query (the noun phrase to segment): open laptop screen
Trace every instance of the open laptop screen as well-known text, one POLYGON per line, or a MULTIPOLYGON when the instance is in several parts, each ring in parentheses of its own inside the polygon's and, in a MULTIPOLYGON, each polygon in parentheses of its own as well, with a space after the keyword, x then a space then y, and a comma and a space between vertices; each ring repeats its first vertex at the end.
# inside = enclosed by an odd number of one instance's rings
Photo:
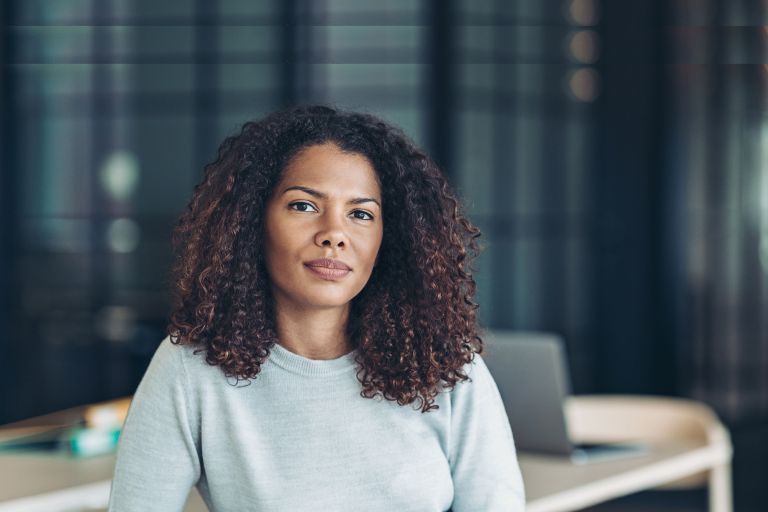
POLYGON ((496 382, 503 400, 518 449, 522 451, 528 451, 567 455, 572 453, 573 447, 568 436, 563 407, 564 400, 571 391, 562 342, 558 335, 541 333, 486 331, 484 338, 488 344, 484 359, 496 382))

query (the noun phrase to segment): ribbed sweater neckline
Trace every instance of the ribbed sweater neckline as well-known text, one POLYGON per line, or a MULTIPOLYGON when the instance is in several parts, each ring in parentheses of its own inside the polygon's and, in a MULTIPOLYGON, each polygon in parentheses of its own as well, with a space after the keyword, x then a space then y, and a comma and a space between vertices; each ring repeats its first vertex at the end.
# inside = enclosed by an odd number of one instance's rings
POLYGON ((356 349, 336 359, 323 360, 310 359, 290 351, 279 344, 275 344, 270 350, 270 354, 268 360, 282 368, 293 373, 305 376, 314 377, 330 376, 342 373, 356 367, 355 357, 356 355, 356 349))

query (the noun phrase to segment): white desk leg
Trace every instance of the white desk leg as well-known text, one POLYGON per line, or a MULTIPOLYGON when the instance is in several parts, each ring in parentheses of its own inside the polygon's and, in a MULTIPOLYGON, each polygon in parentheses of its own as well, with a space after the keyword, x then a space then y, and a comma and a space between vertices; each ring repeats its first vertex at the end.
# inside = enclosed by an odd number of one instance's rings
POLYGON ((709 473, 709 512, 732 512, 732 495, 731 466, 729 463, 712 468, 709 473))

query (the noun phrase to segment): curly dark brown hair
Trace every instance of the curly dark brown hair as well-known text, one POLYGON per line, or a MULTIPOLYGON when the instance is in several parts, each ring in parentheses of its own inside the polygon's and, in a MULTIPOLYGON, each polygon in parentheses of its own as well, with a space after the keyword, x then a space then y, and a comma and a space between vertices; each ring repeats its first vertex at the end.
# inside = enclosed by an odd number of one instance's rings
POLYGON ((462 215, 459 203, 435 163, 400 130, 371 115, 322 106, 301 106, 270 114, 262 120, 244 123, 240 134, 229 137, 219 147, 217 160, 206 166, 204 176, 174 231, 175 265, 173 269, 174 305, 168 330, 173 343, 194 345, 206 353, 207 364, 220 366, 228 378, 255 379, 277 340, 274 306, 263 254, 263 227, 266 206, 290 159, 307 146, 332 142, 344 151, 366 156, 375 170, 381 183, 384 232, 378 261, 364 289, 352 300, 347 330, 356 355, 362 397, 382 396, 401 405, 414 403, 424 412, 438 407, 434 403, 437 393, 469 378, 462 368, 483 350, 476 315, 478 306, 473 300, 476 288, 469 262, 479 254, 479 230, 462 215))

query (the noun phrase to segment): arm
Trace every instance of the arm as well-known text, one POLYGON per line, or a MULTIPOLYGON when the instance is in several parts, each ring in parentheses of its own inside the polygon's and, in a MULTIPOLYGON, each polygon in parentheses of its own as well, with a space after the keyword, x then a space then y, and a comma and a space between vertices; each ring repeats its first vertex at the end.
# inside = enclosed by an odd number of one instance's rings
POLYGON ((477 354, 467 373, 472 380, 457 384, 452 393, 452 410, 450 448, 450 461, 454 487, 453 512, 481 510, 488 512, 514 512, 523 511, 525 507, 524 489, 511 430, 498 389, 481 357, 477 354))
POLYGON ((198 417, 188 400, 188 381, 182 358, 182 349, 174 345, 166 338, 158 348, 133 398, 119 442, 109 504, 109 512, 158 511, 169 512, 182 511, 191 488, 199 480, 201 469, 199 453, 195 442, 199 437, 198 417))

